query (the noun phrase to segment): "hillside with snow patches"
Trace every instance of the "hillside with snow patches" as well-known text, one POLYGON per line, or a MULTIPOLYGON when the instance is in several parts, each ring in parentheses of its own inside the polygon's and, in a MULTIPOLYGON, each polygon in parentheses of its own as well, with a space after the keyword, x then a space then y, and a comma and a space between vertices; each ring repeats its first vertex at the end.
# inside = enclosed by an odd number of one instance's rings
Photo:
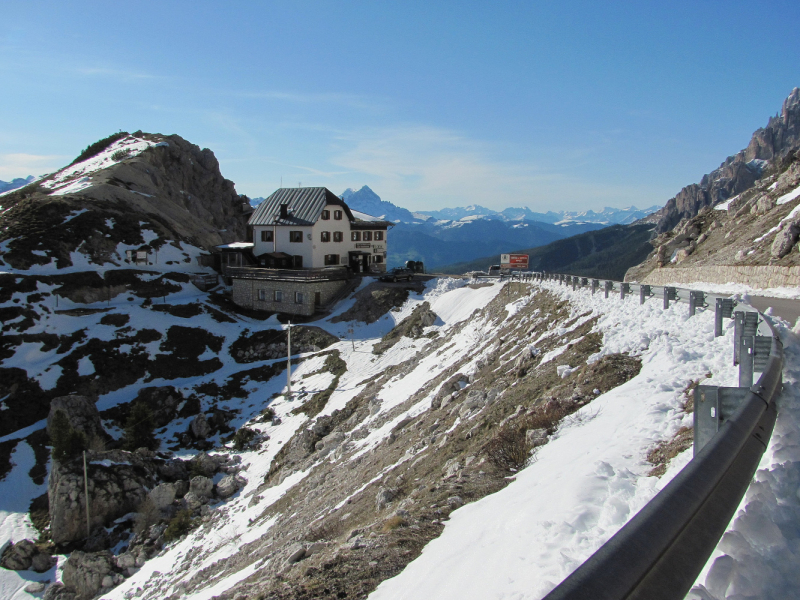
MULTIPOLYGON (((713 314, 704 310, 690 320, 684 306, 609 299, 545 282, 468 285, 466 280, 442 278, 406 290, 406 299, 371 323, 343 320, 365 294, 384 293, 368 282, 330 316, 313 324, 340 339, 322 350, 310 348, 293 358, 292 397, 287 397, 285 359, 244 359, 235 351, 256 332, 285 330, 275 318, 262 321, 228 311, 211 297, 174 275, 162 299, 147 303, 132 290, 107 300, 79 304, 61 296, 56 311, 53 283, 44 280, 3 297, 0 310, 12 309, 26 299, 33 312, 6 322, 5 334, 19 338, 1 354, 4 372, 21 371, 45 393, 105 381, 97 390, 97 406, 112 437, 123 435, 109 410, 129 403, 146 387, 171 385, 200 412, 223 411, 231 431, 245 426, 259 434, 255 446, 236 452, 220 430, 208 437, 212 454, 238 458, 246 485, 227 500, 213 499, 193 516, 193 529, 183 538, 156 548, 144 563, 125 571, 112 565, 118 585, 102 591, 102 598, 302 598, 320 596, 388 598, 540 598, 574 569, 648 501, 690 459, 691 449, 682 451, 659 478, 647 456, 659 443, 668 443, 691 422, 685 391, 692 381, 734 386, 731 322, 722 338, 713 338, 713 314), (537 422, 530 464, 516 471, 497 457, 498 443, 522 428, 523 438, 537 422), (206 331, 202 348, 169 348, 170 331, 177 326, 206 331), (136 356, 142 371, 114 384, 114 374, 97 372, 97 365, 122 364, 136 356), (157 361, 181 365, 181 374, 157 369, 157 361), (267 405, 275 411, 272 421, 259 418, 267 405)), ((800 360, 796 334, 781 324, 787 360, 777 426, 754 483, 693 593, 696 598, 786 598, 796 587, 800 563, 797 483, 800 479, 800 397, 796 389, 800 360)), ((48 490, 35 468, 53 469, 36 433, 45 425, 41 419, 0 437, 11 461, 0 482, 0 545, 43 536, 31 522, 27 505, 48 490)), ((0 597, 27 599, 30 581, 59 581, 68 555, 60 553, 57 566, 44 573, 0 569, 0 597)), ((186 460, 200 451, 180 441, 195 415, 183 412, 157 431, 162 448, 186 460)), ((133 539, 123 535, 110 550, 121 557, 133 539)), ((170 274, 164 265, 141 277, 154 281, 170 274)), ((0 415, 12 409, 3 398, 0 415)))

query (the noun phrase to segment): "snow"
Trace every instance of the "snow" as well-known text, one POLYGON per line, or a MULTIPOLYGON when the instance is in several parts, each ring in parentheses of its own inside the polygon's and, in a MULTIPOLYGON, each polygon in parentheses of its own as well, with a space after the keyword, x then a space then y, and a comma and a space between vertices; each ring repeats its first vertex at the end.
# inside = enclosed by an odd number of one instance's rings
POLYGON ((357 220, 366 221, 377 221, 382 220, 377 217, 355 210, 351 209, 351 213, 357 220))
POLYGON ((714 206, 715 211, 716 210, 728 210, 730 204, 740 197, 740 195, 737 195, 725 201, 714 206))
MULTIPOLYGON (((29 500, 41 495, 47 491, 47 484, 38 486, 33 483, 28 475, 28 471, 36 464, 33 450, 27 442, 19 442, 10 457, 14 466, 4 479, 0 479, 0 549, 4 548, 6 543, 11 542, 15 543, 24 539, 38 539, 38 532, 33 526, 28 515, 29 500)), ((0 567, 0 598, 11 600, 18 600, 32 597, 22 589, 33 581, 54 580, 55 568, 45 573, 37 573, 33 571, 12 571, 0 567)))
MULTIPOLYGON (((688 382, 709 371, 714 385, 735 385, 736 371, 731 365, 732 323, 728 320, 724 337, 713 338, 713 311, 702 311, 690 320, 685 306, 674 305, 665 311, 653 301, 639 307, 638 302, 592 297, 587 290, 572 291, 546 281, 541 285, 572 301, 576 314, 590 310, 599 318, 596 328, 604 334, 603 348, 594 358, 613 352, 628 352, 642 359, 642 369, 637 377, 595 399, 565 422, 548 444, 539 449, 535 463, 518 473, 513 483, 501 491, 453 512, 441 536, 428 544, 419 557, 397 576, 382 583, 369 598, 376 600, 430 598, 444 599, 541 598, 578 566, 636 513, 690 460, 691 449, 676 457, 661 479, 647 476, 650 466, 643 458, 656 441, 668 438, 682 425, 691 425, 691 416, 681 411, 682 392, 688 382)), ((791 398, 795 414, 787 418, 783 407, 768 455, 762 464, 772 471, 759 473, 757 480, 767 482, 748 491, 749 504, 738 516, 727 539, 746 529, 751 539, 748 544, 722 543, 737 553, 730 581, 737 582, 737 576, 748 577, 747 583, 773 593, 755 597, 789 597, 800 561, 793 553, 799 540, 794 513, 780 512, 787 497, 793 511, 800 511, 795 484, 780 483, 779 471, 789 471, 793 482, 800 481, 800 462, 777 464, 785 460, 800 461, 800 391, 791 398), (783 523, 781 536, 769 523, 783 523), (755 554, 755 567, 745 564, 755 554)), ((797 366, 794 377, 800 377, 800 353, 796 338, 785 339, 797 366)))
POLYGON ((800 186, 787 193, 783 195, 777 199, 777 204, 780 205, 787 203, 799 197, 800 197, 800 186))
POLYGON ((92 185, 91 175, 120 161, 111 157, 117 152, 126 149, 127 153, 122 160, 139 155, 155 143, 132 136, 128 136, 116 141, 100 153, 81 162, 68 166, 52 175, 47 177, 40 185, 53 191, 51 195, 63 195, 84 190, 92 185))
MULTIPOLYGON (((602 395, 568 419, 537 455, 537 460, 502 491, 453 512, 441 537, 431 542, 399 576, 380 585, 373 598, 540 598, 614 533, 689 461, 691 450, 675 458, 663 478, 647 477, 646 451, 692 421, 680 408, 686 383, 711 371, 711 384, 730 385, 736 380, 731 360, 732 323, 728 321, 725 337, 713 338, 713 311, 701 311, 690 320, 685 305, 676 304, 665 311, 653 300, 640 307, 637 298, 608 298, 544 281, 541 285, 573 303, 569 322, 554 323, 547 336, 563 336, 595 318, 594 330, 603 334, 603 348, 589 360, 624 351, 642 358, 642 371, 635 379, 602 395)), ((439 389, 432 389, 379 427, 375 422, 456 363, 467 376, 491 349, 492 331, 516 315, 529 299, 510 301, 497 322, 472 317, 505 290, 506 282, 471 288, 465 279, 436 278, 420 293, 412 293, 404 305, 370 325, 330 321, 353 305, 352 299, 342 302, 328 318, 313 323, 342 338, 326 350, 337 350, 348 367, 320 415, 329 415, 365 389, 365 381, 415 357, 430 340, 404 338, 382 355, 372 355, 372 345, 423 302, 427 301, 439 318, 429 330, 452 335, 451 343, 414 364, 380 388, 377 412, 365 422, 370 433, 352 444, 359 456, 385 440, 399 421, 427 410, 439 389)), ((178 595, 188 600, 206 599, 223 593, 264 566, 237 555, 201 589, 181 588, 197 572, 238 553, 245 544, 265 536, 282 515, 264 516, 272 505, 307 477, 311 471, 294 471, 278 484, 257 492, 277 452, 308 420, 291 412, 299 402, 285 397, 286 371, 265 382, 244 383, 249 396, 221 403, 220 408, 241 410, 232 427, 246 424, 271 437, 265 448, 240 453, 249 484, 235 497, 216 506, 211 521, 167 548, 104 598, 120 600, 140 586, 142 600, 178 595), (268 400, 282 422, 276 426, 252 421, 268 400)), ((800 472, 791 465, 800 465, 800 392, 792 421, 783 406, 756 491, 743 507, 747 518, 734 522, 731 536, 740 532, 750 545, 727 543, 736 562, 751 554, 765 571, 784 573, 771 581, 777 587, 795 570, 794 548, 800 547, 793 527, 797 519, 782 518, 784 507, 800 504, 795 494, 800 472), (753 523, 775 522, 785 542, 771 529, 769 545, 755 538, 753 523)), ((243 368, 229 357, 228 348, 244 329, 283 328, 276 318, 258 322, 239 316, 236 323, 218 323, 206 313, 185 322, 226 339, 218 355, 224 367, 206 376, 141 382, 99 396, 97 407, 101 411, 134 398, 142 387, 170 384, 187 394, 202 382, 222 382, 243 368)), ((0 485, 0 547, 6 540, 35 537, 26 516, 29 499, 41 494, 46 487, 33 485, 27 475, 34 457, 27 443, 19 442, 12 458, 17 465, 0 485)), ((1 366, 22 368, 45 385, 56 385, 59 356, 36 343, 21 344, 1 366)), ((102 314, 77 317, 50 313, 27 332, 68 334, 86 328, 88 338, 115 340, 115 328, 98 324, 102 314)), ((153 328, 162 331, 183 321, 127 301, 125 293, 112 300, 112 309, 128 314, 131 329, 153 328)), ((292 369, 293 391, 310 393, 327 387, 333 379, 329 373, 319 373, 325 357, 310 356, 292 369)), ((0 570, 0 597, 20 598, 28 575, 0 570)), ((800 353, 796 338, 784 331, 788 354, 795 361, 786 376, 787 391, 800 376, 800 353)), ((206 296, 188 283, 168 299, 171 304, 203 302, 206 296)), ((556 359, 566 344, 542 357, 542 363, 555 360, 560 376, 582 366, 559 364, 556 359)), ((45 425, 41 422, 0 439, 20 439, 45 425)), ((179 418, 168 426, 163 438, 187 427, 189 420, 179 418)), ((508 354, 532 351, 540 340, 524 340, 508 354)), ((95 367, 88 358, 79 361, 79 372, 91 376, 95 367)), ((182 255, 188 248, 164 246, 159 255, 182 255)), ((756 571, 742 565, 736 572, 754 582, 756 571)), ((410 451, 376 477, 419 454, 410 451)), ((159 353, 159 341, 144 346, 151 355, 159 353)), ((271 359, 247 365, 247 369, 277 362, 271 359)), ((81 306, 62 298, 60 309, 81 306)), ((205 410, 210 407, 208 398, 200 397, 205 410)))

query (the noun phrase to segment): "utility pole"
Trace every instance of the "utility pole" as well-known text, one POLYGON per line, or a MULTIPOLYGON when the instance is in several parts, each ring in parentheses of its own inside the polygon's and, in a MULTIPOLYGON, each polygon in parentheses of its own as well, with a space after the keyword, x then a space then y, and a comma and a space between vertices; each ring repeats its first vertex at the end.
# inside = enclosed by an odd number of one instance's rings
POLYGON ((89 499, 88 486, 88 476, 86 458, 86 453, 84 450, 83 453, 84 481, 85 487, 85 498, 86 516, 87 540, 91 535, 89 499))
POLYGON ((292 393, 291 384, 291 327, 292 327, 290 320, 287 327, 287 391, 288 389, 287 395, 290 400, 292 393))

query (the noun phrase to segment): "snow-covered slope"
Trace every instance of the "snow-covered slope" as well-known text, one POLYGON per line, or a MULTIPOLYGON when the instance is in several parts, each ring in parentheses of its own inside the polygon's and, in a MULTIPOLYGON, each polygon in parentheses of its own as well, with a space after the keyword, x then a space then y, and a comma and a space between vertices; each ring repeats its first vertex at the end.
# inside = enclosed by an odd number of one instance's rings
MULTIPOLYGON (((692 421, 684 406, 687 384, 703 377, 711 384, 732 384, 731 329, 715 340, 710 311, 689 319, 684 304, 663 311, 658 303, 603 298, 553 285, 490 284, 468 285, 465 280, 440 278, 417 288, 396 308, 370 323, 340 320, 371 288, 365 287, 317 325, 342 339, 322 351, 311 351, 294 359, 292 399, 287 396, 285 368, 255 374, 280 362, 270 358, 242 364, 236 359, 235 344, 253 330, 283 329, 279 321, 220 314, 207 295, 185 284, 165 296, 164 311, 141 305, 133 294, 80 306, 62 298, 59 309, 103 309, 56 313, 51 290, 39 284, 38 316, 1 367, 23 369, 45 387, 58 383, 61 369, 76 368, 87 378, 97 377, 97 354, 88 354, 91 365, 69 367, 64 354, 78 356, 86 343, 121 344, 119 352, 143 352, 153 361, 167 356, 163 343, 132 341, 145 329, 163 333, 178 324, 205 330, 221 343, 199 355, 200 361, 219 360, 214 370, 149 379, 145 377, 99 395, 101 411, 132 400, 144 386, 171 384, 183 395, 199 398, 202 412, 215 408, 235 412, 231 426, 245 425, 270 438, 240 454, 248 484, 239 493, 196 518, 197 528, 159 553, 102 598, 128 598, 299 597, 309 588, 358 597, 373 591, 374 598, 540 598, 630 518, 688 461, 691 449, 675 457, 662 477, 651 476, 647 453, 692 421), (486 449, 504 428, 556 406, 568 416, 554 422, 530 465, 516 473, 497 468, 486 449), (66 337, 82 330, 87 337, 64 349, 47 349, 36 335, 55 331, 66 337), (127 315, 126 330, 101 321, 110 314, 127 315), (268 402, 280 420, 264 421, 258 417, 268 402), (236 381, 242 386, 233 396, 218 393, 236 381), (435 317, 405 328, 428 309, 435 317), (307 415, 326 389, 327 397, 313 416, 307 415), (334 354, 342 362, 335 371, 326 367, 334 354), (631 375, 614 380, 623 363, 631 375)), ((783 328, 789 365, 776 434, 755 485, 719 551, 728 553, 702 582, 715 591, 727 580, 732 590, 753 589, 758 597, 783 597, 798 567, 796 514, 800 509, 793 482, 800 481, 800 451, 796 439, 798 399, 791 385, 800 372, 796 337, 783 328)), ((40 422, 0 438, 0 443, 11 443, 13 467, 0 482, 0 544, 38 535, 25 513, 29 500, 43 491, 27 474, 40 461, 31 445, 40 422)), ((28 598, 22 589, 30 580, 60 578, 59 569, 43 574, 0 570, 0 592, 8 598, 28 598)), ((182 416, 158 433, 163 445, 172 445, 191 419, 182 416)), ((14 292, 2 307, 12 306, 30 293, 14 292)), ((176 450, 183 457, 197 452, 186 447, 176 450)))

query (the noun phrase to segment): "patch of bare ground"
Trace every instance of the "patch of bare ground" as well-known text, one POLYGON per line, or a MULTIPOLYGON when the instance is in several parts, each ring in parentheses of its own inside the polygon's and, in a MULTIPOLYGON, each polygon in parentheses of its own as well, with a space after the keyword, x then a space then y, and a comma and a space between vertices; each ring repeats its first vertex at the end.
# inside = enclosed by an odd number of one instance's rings
POLYGON ((410 292, 421 293, 425 288, 425 283, 415 280, 402 285, 377 282, 371 283, 355 294, 355 304, 345 312, 331 320, 332 322, 351 321, 360 321, 368 324, 374 322, 391 310, 401 307, 408 298, 410 292))
POLYGON ((671 439, 659 442, 647 455, 647 461, 653 465, 653 468, 649 471, 648 476, 652 476, 661 477, 666 471, 669 462, 679 454, 692 446, 693 442, 693 428, 689 427, 681 427, 671 439))
MULTIPOLYGON (((255 527, 274 521, 262 538, 242 546, 232 558, 195 572, 189 562, 175 567, 191 573, 181 594, 207 586, 209 581, 261 561, 258 571, 219 598, 287 599, 292 598, 365 598, 382 581, 397 574, 420 553, 427 542, 441 534, 442 524, 456 508, 495 492, 509 484, 508 474, 531 459, 533 449, 545 443, 563 420, 603 392, 623 383, 639 373, 640 360, 624 355, 607 355, 589 364, 587 360, 600 349, 602 340, 590 315, 573 315, 569 305, 551 294, 526 285, 502 295, 467 319, 433 339, 418 338, 416 355, 360 383, 362 389, 341 409, 322 416, 315 406, 305 414, 315 414, 277 454, 262 486, 251 496, 251 506, 262 502, 261 494, 296 472, 309 473, 250 524, 255 527), (382 387, 413 372, 426 357, 454 357, 449 366, 419 388, 409 390, 408 400, 390 410, 380 411, 382 387), (359 440, 390 423, 390 434, 366 452, 359 452, 359 440), (494 448, 504 445, 516 458, 498 461, 494 448), (518 299, 524 303, 510 319, 505 305, 518 299), (542 356, 554 349, 564 349, 557 359, 542 364, 542 356), (430 397, 430 408, 410 411, 415 406, 424 407, 430 397), (471 340, 467 351, 463 348, 465 335, 471 340), (557 369, 570 364, 569 372, 557 369)), ((204 527, 221 527, 216 514, 204 527)))

